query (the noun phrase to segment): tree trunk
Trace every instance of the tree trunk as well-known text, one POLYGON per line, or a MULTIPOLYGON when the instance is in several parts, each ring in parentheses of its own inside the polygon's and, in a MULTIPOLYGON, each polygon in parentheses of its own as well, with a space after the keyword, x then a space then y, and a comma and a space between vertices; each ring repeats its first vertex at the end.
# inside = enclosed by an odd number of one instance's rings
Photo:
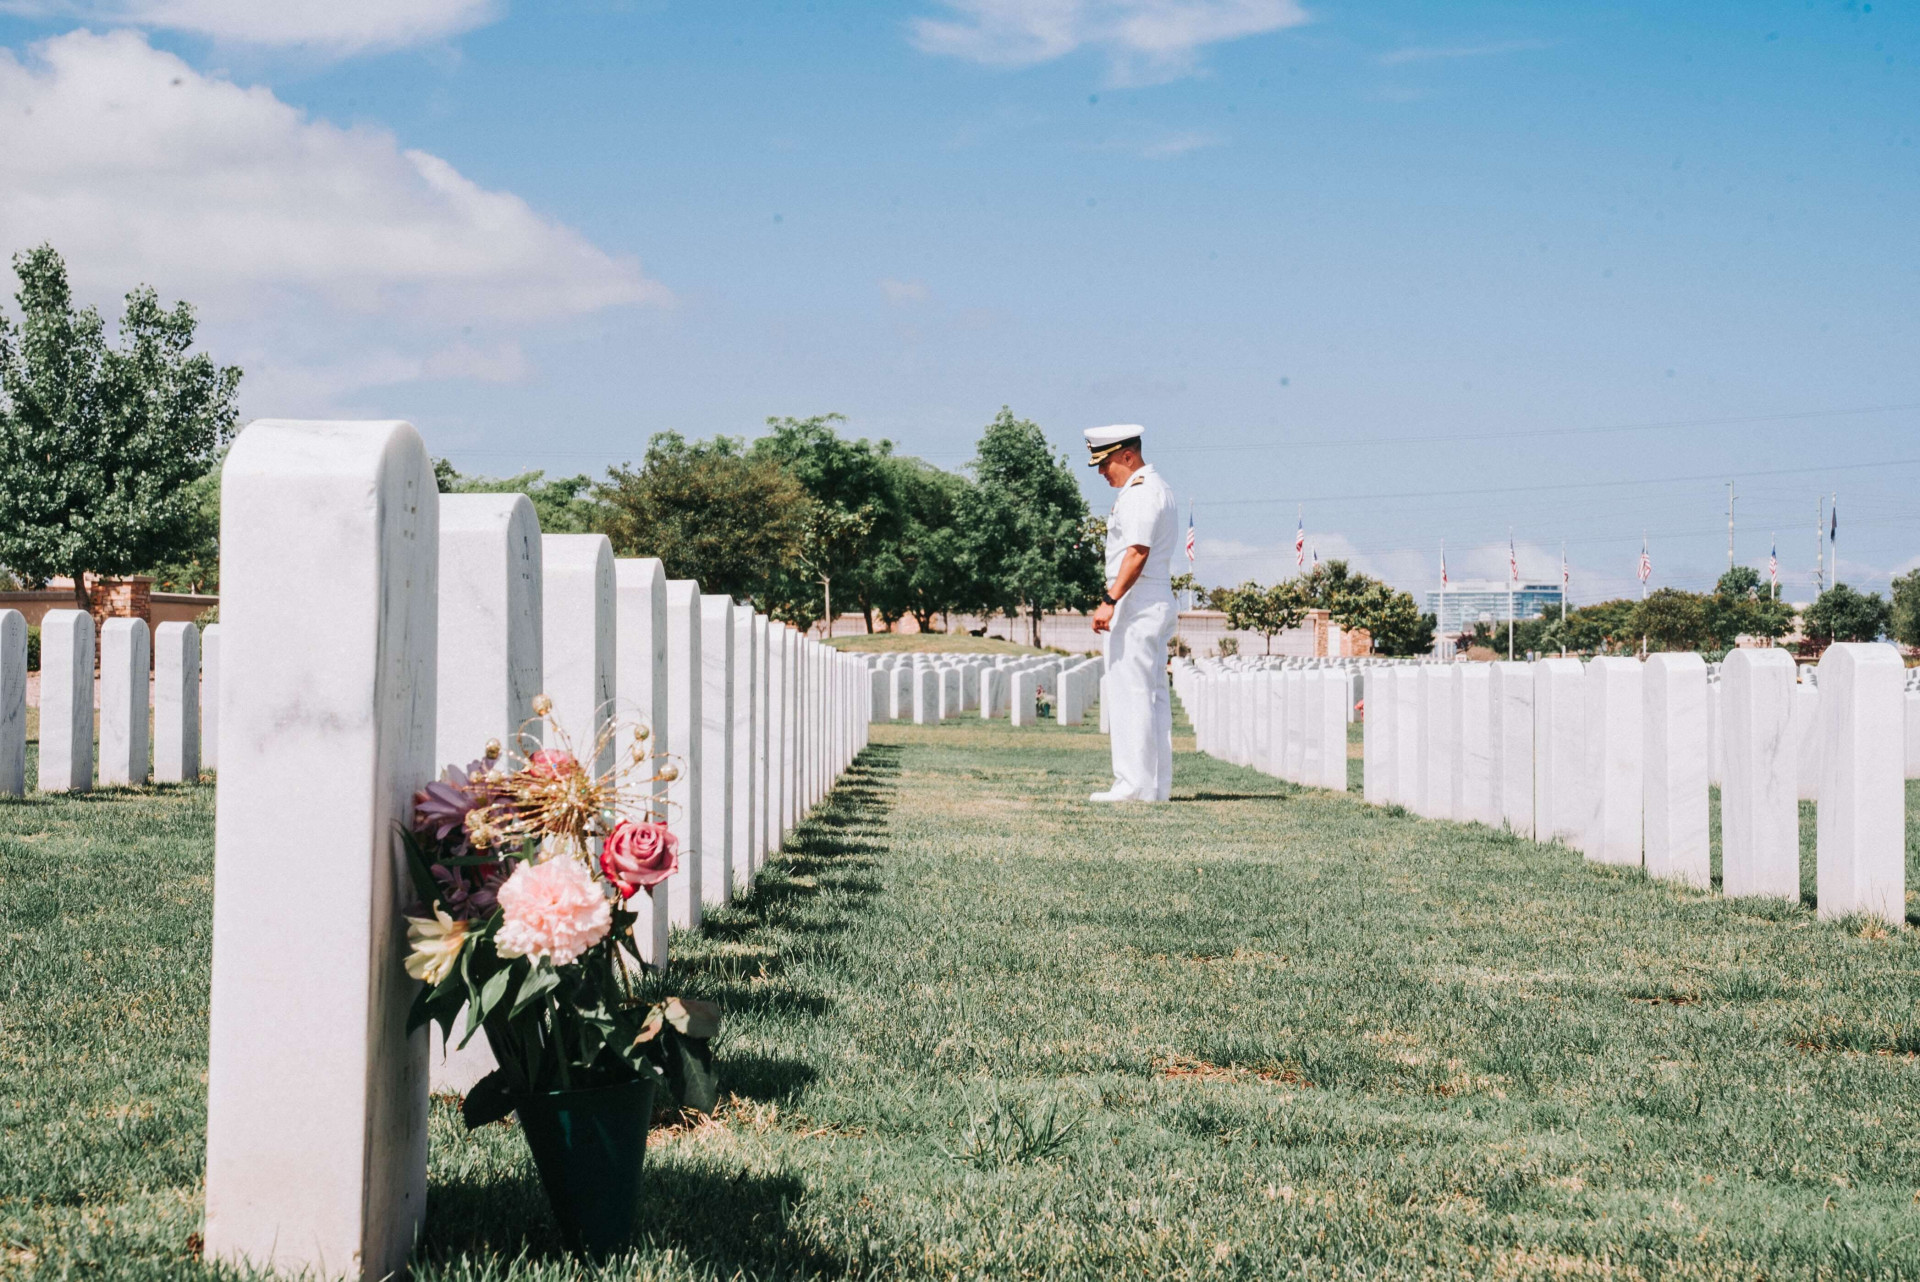
POLYGON ((90 611, 91 605, 90 595, 85 582, 85 572, 75 570, 72 574, 74 595, 77 609, 84 612, 90 611))
POLYGON ((863 600, 861 604, 861 611, 868 634, 874 633, 874 624, 873 609, 870 602, 863 600))
POLYGON ((1030 619, 1031 641, 1032 646, 1037 649, 1041 647, 1040 612, 1037 605, 1030 604, 1030 619))
POLYGON ((830 639, 833 634, 833 617, 831 599, 831 582, 829 576, 822 576, 823 592, 823 603, 825 615, 825 636, 830 639))

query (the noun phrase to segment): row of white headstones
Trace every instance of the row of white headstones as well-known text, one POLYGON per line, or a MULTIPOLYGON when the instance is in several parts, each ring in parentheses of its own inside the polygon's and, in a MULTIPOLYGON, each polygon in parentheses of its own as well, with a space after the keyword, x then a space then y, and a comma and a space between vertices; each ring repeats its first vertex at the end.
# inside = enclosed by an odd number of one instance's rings
POLYGON ((922 653, 869 656, 872 719, 930 724, 974 712, 984 720, 1007 716, 1015 727, 1037 724, 1040 697, 1050 697, 1056 723, 1077 726, 1098 700, 1105 659, 1095 656, 1075 661, 1052 655, 1019 657, 922 653))
MULTIPOLYGON (((219 625, 202 630, 190 622, 168 622, 151 631, 146 621, 134 618, 109 618, 97 629, 90 613, 78 610, 52 610, 42 620, 38 789, 50 792, 84 791, 95 785, 96 642, 98 649, 98 783, 111 786, 137 786, 148 782, 191 782, 217 761, 217 718, 202 703, 217 687, 219 625)), ((0 609, 0 796, 22 796, 26 793, 27 625, 20 611, 0 609)))
POLYGON ((636 933, 641 954, 664 965, 669 926, 697 927, 703 911, 747 890, 762 864, 865 747, 869 719, 867 667, 692 581, 667 579, 659 559, 617 559, 603 535, 544 535, 522 495, 438 495, 430 456, 407 423, 257 421, 239 434, 222 473, 222 659, 216 707, 224 745, 217 790, 205 1234, 208 1258, 318 1276, 386 1277, 404 1268, 425 1208, 429 1087, 456 1089, 486 1067, 484 1050, 441 1056, 404 1026, 416 985, 405 973, 404 911, 412 897, 396 839, 416 793, 444 766, 480 759, 488 739, 529 750, 535 695, 552 699, 554 720, 584 757, 611 724, 601 768, 645 726, 645 745, 678 775, 652 788, 680 842, 680 869, 651 899, 636 933))
MULTIPOLYGON (((1823 918, 1866 914, 1897 926, 1905 922, 1905 781, 1920 697, 1906 692, 1905 664, 1895 648, 1878 642, 1831 645, 1819 661, 1817 686, 1797 683, 1794 659, 1783 649, 1741 649, 1727 655, 1714 685, 1699 654, 1483 663, 1373 665, 1365 670, 1363 796, 1373 804, 1398 805, 1425 817, 1500 826, 1540 842, 1561 841, 1598 862, 1627 866, 1703 889, 1710 885, 1710 785, 1720 784, 1723 894, 1800 899, 1799 799, 1817 799, 1816 905, 1823 918)), ((1267 769, 1274 737, 1290 742, 1298 695, 1313 675, 1236 672, 1195 669, 1195 720, 1203 751, 1267 769)), ((1344 751, 1337 779, 1329 763, 1324 786, 1345 789, 1344 751)), ((1289 764, 1272 772, 1299 779, 1289 764)))

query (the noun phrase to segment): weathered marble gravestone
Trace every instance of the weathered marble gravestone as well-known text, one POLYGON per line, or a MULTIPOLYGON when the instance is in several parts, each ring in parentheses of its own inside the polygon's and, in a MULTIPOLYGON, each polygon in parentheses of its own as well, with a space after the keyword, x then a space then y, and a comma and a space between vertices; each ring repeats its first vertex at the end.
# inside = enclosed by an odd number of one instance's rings
POLYGON ((1578 659, 1550 658, 1534 663, 1534 839, 1543 843, 1558 840, 1577 843, 1586 819, 1585 787, 1583 667, 1578 659))
POLYGON ((1392 799, 1394 758, 1392 712, 1392 699, 1384 697, 1390 669, 1378 668, 1367 674, 1364 688, 1362 797, 1368 804, 1388 805, 1392 799))
POLYGON ((76 610, 50 610, 42 617, 38 782, 39 790, 51 792, 84 791, 93 786, 95 629, 91 614, 76 610))
POLYGON ((888 719, 890 714, 891 692, 893 677, 891 669, 876 665, 868 674, 872 692, 873 717, 881 720, 888 719))
POLYGON ((1321 751, 1319 758, 1321 773, 1318 786, 1341 792, 1348 790, 1347 729, 1351 712, 1351 687, 1343 672, 1329 670, 1323 674, 1318 701, 1321 751))
POLYGON ((218 771, 219 728, 220 650, 221 631, 218 623, 203 628, 200 639, 201 657, 200 696, 200 762, 203 770, 218 771))
POLYGON ((1455 738, 1451 664, 1433 664, 1421 668, 1425 763, 1420 813, 1429 818, 1447 820, 1457 818, 1450 758, 1453 751, 1455 738))
POLYGON ((1766 896, 1798 900, 1800 893, 1798 818, 1793 744, 1789 736, 1795 664, 1786 650, 1738 648, 1727 656, 1722 671, 1722 726, 1725 733, 1725 780, 1721 792, 1722 890, 1727 897, 1766 896))
POLYGON ((756 660, 756 701, 754 743, 755 818, 757 834, 754 868, 756 872, 780 846, 777 809, 774 803, 770 754, 774 740, 776 711, 773 704, 774 628, 768 616, 756 613, 754 617, 756 660))
MULTIPOLYGON (((440 535, 436 767, 464 766, 481 757, 489 740, 497 741, 505 751, 530 751, 541 743, 541 723, 534 717, 532 702, 543 690, 543 541, 531 502, 522 494, 451 494, 440 496, 440 535)), ((585 722, 562 722, 575 737, 589 732, 585 722)), ((591 642, 594 617, 589 615, 586 626, 577 629, 591 642)), ((590 577, 571 586, 597 591, 590 577)), ((597 563, 588 568, 589 577, 599 571, 597 563)), ((599 697, 595 685, 586 697, 599 697)))
POLYGON ((915 688, 912 718, 914 724, 932 724, 940 718, 942 678, 938 670, 931 667, 921 667, 914 670, 915 688))
POLYGON ((1500 818, 1493 796, 1491 732, 1492 728, 1492 673, 1490 664, 1473 662, 1454 665, 1455 726, 1458 746, 1453 784, 1458 820, 1498 826, 1500 818))
POLYGON ((417 985, 404 972, 406 876, 396 831, 431 774, 435 738, 438 502, 432 462, 408 424, 259 421, 239 434, 223 468, 221 729, 227 744, 217 805, 205 1164, 205 1258, 211 1263, 375 1281, 404 1271, 426 1205, 427 1038, 404 1027, 417 985), (287 583, 326 583, 329 604, 289 625, 287 583), (298 869, 298 911, 288 911, 289 869, 298 869))
POLYGON ((1817 912, 1823 919, 1867 913, 1899 929, 1906 921, 1904 764, 1902 758, 1904 662, 1890 645, 1870 643, 1835 643, 1824 652, 1819 663, 1819 690, 1825 734, 1817 818, 1817 912))
POLYGON ((1012 674, 1012 691, 1009 710, 1011 724, 1017 727, 1031 726, 1037 722, 1037 697, 1042 677, 1037 670, 1029 669, 1012 674))
POLYGON ((984 669, 979 675, 980 689, 980 715, 982 719, 990 719, 999 715, 1007 700, 1009 673, 1003 669, 997 667, 984 669))
POLYGON ((668 580, 666 584, 668 636, 668 739, 677 775, 668 785, 668 824, 679 843, 679 865, 667 884, 671 925, 685 930, 697 927, 702 919, 705 829, 704 800, 704 727, 701 593, 696 580, 668 580))
POLYGON ((1803 682, 1795 685, 1792 692, 1789 736, 1792 742, 1795 767, 1796 796, 1800 800, 1817 800, 1822 773, 1822 761, 1826 740, 1821 714, 1821 692, 1819 686, 1803 682))
POLYGON ((1396 762, 1394 776, 1397 792, 1394 801, 1408 811, 1419 814, 1424 803, 1426 744, 1423 689, 1424 683, 1424 667, 1408 666, 1396 670, 1393 685, 1396 762))
MULTIPOLYGON (((200 774, 200 631, 194 623, 177 621, 161 623, 155 632, 153 732, 154 744, 153 780, 168 783, 197 782, 200 774)), ((0 765, 0 791, 4 791, 4 768, 0 765)), ((4 723, 4 712, 0 710, 0 723, 4 723)))
POLYGON ((1584 679, 1585 709, 1584 713, 1587 811, 1580 846, 1588 858, 1602 863, 1639 867, 1642 862, 1643 758, 1645 742, 1642 672, 1638 658, 1601 656, 1588 663, 1584 679))
POLYGON ((1644 674, 1644 827, 1646 874, 1707 890, 1710 884, 1707 681, 1705 664, 1698 654, 1668 653, 1648 656, 1644 674))
POLYGON ((943 721, 960 715, 964 709, 962 679, 962 670, 957 667, 940 668, 940 680, 938 700, 938 719, 943 721))
POLYGON ((150 734, 149 702, 151 661, 150 632, 146 621, 136 618, 108 618, 100 630, 100 747, 99 780, 104 786, 140 786, 147 781, 150 734))
POLYGON ((24 616, 18 610, 0 609, 0 795, 21 796, 25 791, 27 636, 24 616))
POLYGON ((1492 806, 1501 823, 1518 836, 1533 838, 1535 817, 1534 776, 1534 700, 1535 678, 1530 663, 1500 661, 1493 663, 1489 739, 1492 806))
POLYGON ((1282 777, 1297 784, 1304 784, 1309 780, 1306 757, 1308 731, 1311 718, 1309 701, 1306 689, 1307 672, 1296 669, 1286 671, 1282 679, 1286 712, 1283 773, 1282 777))
POLYGON ((900 665, 891 669, 890 676, 888 717, 894 721, 912 721, 915 695, 915 671, 911 666, 900 665))
POLYGON ((759 864, 758 815, 754 773, 755 747, 759 708, 756 697, 759 659, 752 606, 741 604, 732 607, 734 657, 731 801, 732 836, 731 861, 736 896, 748 893, 759 864))
POLYGON ((1325 767, 1323 756, 1325 752, 1323 717, 1325 674, 1316 668, 1302 672, 1296 690, 1300 705, 1299 729, 1300 751, 1300 769, 1299 780, 1304 786, 1324 787, 1325 767))
POLYGON ((541 537, 542 684, 553 705, 553 717, 582 763, 598 775, 612 769, 616 749, 610 737, 596 753, 601 727, 616 715, 616 598, 614 558, 608 538, 598 534, 546 534, 541 537))
POLYGON ((699 600, 701 616, 700 665, 702 675, 701 708, 701 768, 698 781, 701 795, 702 841, 701 897, 705 906, 724 906, 731 901, 734 884, 733 823, 734 638, 732 598, 722 594, 702 594, 699 600))
MULTIPOLYGON (((674 748, 670 740, 670 680, 668 662, 667 581, 663 563, 659 558, 616 558, 615 563, 615 658, 616 720, 624 737, 638 724, 649 730, 645 746, 656 767, 673 760, 674 748)), ((635 943, 643 959, 659 967, 669 964, 670 889, 663 886, 649 889, 644 903, 636 897, 627 904, 641 919, 635 923, 635 943)), ((666 785, 654 782, 642 791, 657 816, 667 816, 666 785)))
MULTIPOLYGON (((439 497, 440 528, 435 768, 464 767, 481 758, 490 739, 519 756, 538 749, 543 729, 531 706, 543 688, 543 542, 532 504, 524 495, 448 495, 439 497)), ((428 1030, 430 1083, 434 1090, 462 1094, 498 1066, 484 1036, 476 1035, 461 1047, 458 1036, 448 1042, 437 1027, 428 1030)), ((464 1034, 464 1016, 455 1028, 464 1034)))

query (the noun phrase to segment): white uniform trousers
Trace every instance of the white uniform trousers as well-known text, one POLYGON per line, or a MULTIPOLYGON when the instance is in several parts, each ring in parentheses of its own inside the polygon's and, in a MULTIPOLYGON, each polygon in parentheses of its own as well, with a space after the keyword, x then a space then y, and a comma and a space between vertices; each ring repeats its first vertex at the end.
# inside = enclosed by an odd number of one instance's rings
POLYGON ((1116 605, 1106 643, 1106 669, 1102 698, 1106 701, 1114 777, 1113 792, 1130 800, 1161 801, 1170 800, 1172 771, 1172 717, 1167 672, 1167 647, 1176 624, 1177 610, 1169 586, 1137 584, 1116 605))

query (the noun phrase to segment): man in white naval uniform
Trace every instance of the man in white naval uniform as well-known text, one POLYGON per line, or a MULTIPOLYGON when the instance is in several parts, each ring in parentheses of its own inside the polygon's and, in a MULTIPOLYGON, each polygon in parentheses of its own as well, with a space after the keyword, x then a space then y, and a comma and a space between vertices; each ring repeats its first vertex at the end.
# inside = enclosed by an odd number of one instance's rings
POLYGON ((1119 425, 1085 430, 1091 463, 1118 493, 1108 522, 1105 543, 1107 587, 1091 621, 1095 631, 1107 633, 1103 699, 1107 700, 1114 781, 1109 790, 1092 794, 1091 801, 1169 801, 1172 771, 1171 712, 1166 650, 1177 621, 1171 585, 1171 566, 1177 527, 1176 501, 1167 483, 1142 458, 1140 425, 1119 425))

